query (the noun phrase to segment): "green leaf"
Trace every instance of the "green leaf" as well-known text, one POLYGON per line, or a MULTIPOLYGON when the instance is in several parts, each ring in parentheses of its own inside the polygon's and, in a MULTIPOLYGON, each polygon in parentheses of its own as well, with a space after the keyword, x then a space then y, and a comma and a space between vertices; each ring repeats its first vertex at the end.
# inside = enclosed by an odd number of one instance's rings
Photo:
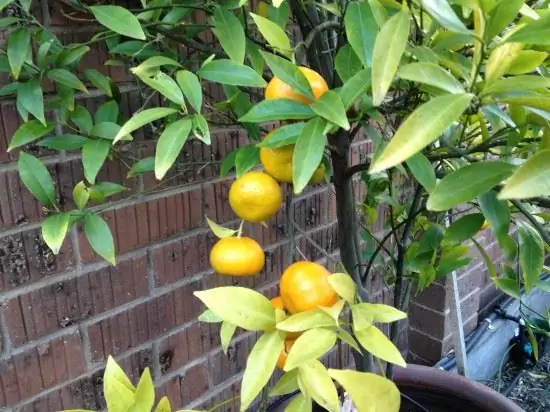
POLYGON ((32 120, 28 122, 21 125, 15 132, 10 143, 7 151, 9 152, 14 149, 25 145, 33 142, 50 132, 54 129, 55 125, 51 123, 44 125, 38 120, 32 120))
POLYGON ((147 109, 137 113, 124 124, 118 133, 115 137, 113 144, 117 142, 121 139, 128 134, 141 127, 151 122, 175 113, 179 110, 170 108, 158 107, 155 108, 147 109))
POLYGON ((260 52, 260 46, 255 43, 251 40, 247 38, 246 45, 247 55, 249 59, 251 67, 260 75, 264 73, 265 66, 265 62, 260 52))
POLYGON ((197 76, 193 73, 189 71, 185 70, 181 70, 176 73, 176 80, 178 84, 182 90, 185 96, 193 108, 200 114, 202 103, 202 90, 200 82, 197 76))
POLYGON ((193 118, 193 124, 194 128, 193 133, 195 137, 207 145, 211 145, 211 137, 207 120, 202 114, 196 114, 193 118))
POLYGON ((266 82, 258 73, 248 66, 239 64, 227 59, 218 59, 210 62, 205 65, 197 72, 200 77, 207 80, 218 83, 238 86, 253 87, 258 87, 262 88, 266 86, 266 82))
POLYGON ((249 171, 254 167, 260 162, 259 155, 259 149, 255 145, 249 144, 250 145, 243 146, 239 148, 236 154, 235 161, 236 176, 239 177, 249 171))
POLYGON ((38 144, 39 146, 46 147, 50 149, 59 150, 74 150, 81 149, 88 140, 87 138, 82 136, 76 135, 61 135, 59 136, 54 136, 48 137, 42 140, 38 144))
POLYGON ((289 332, 299 332, 313 328, 320 327, 333 327, 337 326, 335 320, 329 315, 323 311, 318 309, 304 312, 300 312, 289 317, 276 325, 277 329, 289 332))
POLYGON ((94 214, 87 214, 84 218, 84 231, 90 245, 97 254, 114 266, 116 265, 114 243, 110 228, 101 216, 94 214))
POLYGON ((531 73, 541 65, 545 61, 548 56, 548 53, 532 50, 524 50, 517 53, 511 62, 507 67, 505 71, 506 74, 518 74, 531 73))
POLYGON ((71 114, 70 119, 79 129, 82 133, 89 133, 93 127, 93 123, 91 115, 85 107, 78 105, 71 114))
POLYGON ((86 69, 84 72, 85 77, 97 88, 105 92, 109 97, 113 96, 111 85, 108 78, 95 69, 86 69))
POLYGON ((351 334, 347 331, 345 329, 339 328, 338 330, 337 328, 338 338, 341 340, 349 346, 357 351, 357 352, 362 353, 361 349, 351 334))
POLYGON ((143 82, 153 89, 157 91, 166 98, 180 106, 184 105, 184 97, 182 92, 176 81, 166 74, 160 71, 153 77, 149 77, 145 76, 140 78, 143 82))
POLYGON ((312 403, 311 398, 307 397, 304 394, 300 393, 295 396, 285 408, 285 412, 312 412, 312 403))
MULTIPOLYGON (((350 44, 344 44, 340 49, 337 54, 335 58, 335 68, 342 81, 345 82, 347 81, 363 69, 363 64, 353 49, 350 44)), ((370 85, 370 71, 369 71, 368 81, 370 85)), ((374 44, 374 42, 372 43, 371 50, 374 44)))
POLYGON ((57 255, 62 245, 68 230, 70 218, 69 213, 57 213, 47 218, 41 223, 42 235, 45 242, 53 253, 57 255))
POLYGON ((287 99, 274 99, 272 100, 264 100, 254 106, 244 115, 238 120, 242 122, 248 122, 261 123, 266 121, 287 120, 301 120, 313 117, 315 114, 312 109, 308 106, 293 100, 287 99))
POLYGON ((313 360, 299 367, 299 382, 302 382, 307 395, 324 408, 330 411, 340 411, 338 395, 334 384, 326 369, 321 362, 317 360, 313 360))
POLYGON ((540 196, 546 196, 550 195, 550 183, 548 179, 550 171, 550 150, 541 150, 531 157, 519 167, 506 183, 498 196, 499 199, 525 199, 540 196))
POLYGON ((220 338, 222 349, 225 355, 227 355, 229 346, 232 338, 236 330, 236 326, 228 322, 222 322, 220 330, 220 338))
POLYGON ((428 193, 432 192, 436 186, 437 181, 434 168, 429 160, 423 154, 419 152, 408 159, 406 163, 411 172, 417 181, 425 188, 428 193))
POLYGON ((144 411, 150 411, 154 405, 155 395, 155 388, 152 379, 150 371, 148 367, 146 367, 141 376, 135 391, 135 406, 144 411))
POLYGON ((483 89, 483 94, 505 93, 516 92, 523 92, 529 90, 543 90, 550 87, 550 79, 539 76, 529 75, 523 76, 515 76, 497 80, 490 83, 483 89))
POLYGON ((320 118, 314 118, 306 123, 297 140, 293 155, 292 165, 293 177, 294 193, 297 194, 302 192, 321 163, 323 156, 325 144, 325 133, 326 121, 320 118))
POLYGON ((89 133, 90 135, 100 137, 104 139, 113 140, 120 130, 122 128, 118 124, 109 122, 105 122, 101 123, 98 123, 94 125, 89 133))
POLYGON ((209 309, 206 309, 198 318, 199 322, 212 323, 220 323, 224 321, 214 313, 214 312, 209 309))
POLYGON ((90 190, 98 192, 104 197, 108 197, 128 190, 127 188, 119 184, 111 182, 100 182, 90 187, 90 190))
MULTIPOLYGON (((368 326, 374 322, 381 323, 390 323, 404 319, 406 320, 407 314, 391 306, 383 304, 361 303, 353 305, 354 313, 354 323, 358 315, 364 318, 366 318, 368 326)), ((364 329, 362 328, 354 328, 357 330, 364 329)))
POLYGON ((254 21, 263 37, 265 38, 269 45, 276 49, 286 52, 290 51, 291 49, 290 41, 284 30, 278 25, 268 19, 253 13, 248 13, 254 21))
POLYGON ((424 10, 430 14, 441 26, 451 31, 459 33, 470 33, 469 31, 455 13, 447 0, 419 0, 424 10))
POLYGON ((128 10, 120 6, 108 5, 91 6, 90 9, 99 23, 111 30, 125 36, 141 40, 147 39, 137 18, 128 10))
POLYGON ((458 244, 464 242, 473 237, 480 231, 485 220, 484 216, 480 213, 474 213, 462 217, 454 222, 446 229, 445 236, 446 241, 458 244))
POLYGON ((181 67, 181 64, 175 60, 165 56, 159 55, 151 57, 144 61, 136 67, 132 68, 131 72, 139 77, 144 76, 148 76, 152 75, 156 73, 158 68, 163 66, 176 67, 181 67))
POLYGON ((509 0, 505 1, 500 1, 492 11, 491 11, 485 31, 485 39, 490 41, 504 30, 516 17, 520 9, 524 4, 524 0, 509 0))
POLYGON ((480 244, 476 240, 475 238, 471 238, 472 243, 474 244, 480 253, 487 268, 489 276, 489 278, 493 280, 497 278, 497 275, 496 270, 491 258, 480 244))
POLYGON ((406 363, 398 349, 386 336, 382 331, 373 325, 367 327, 367 328, 355 331, 355 336, 363 348, 369 352, 374 356, 386 361, 400 366, 405 367, 406 363))
POLYGON ((510 226, 510 210, 507 202, 502 200, 498 200, 495 192, 491 190, 479 197, 479 205, 484 215, 488 221, 494 233, 499 239, 503 236, 508 234, 510 226))
POLYGON ((336 342, 337 336, 333 331, 321 328, 315 328, 307 331, 300 335, 296 340, 289 353, 285 363, 284 370, 289 371, 306 363, 312 360, 318 359, 332 349, 336 342))
POLYGON ((94 184, 97 174, 103 165, 109 153, 111 146, 111 142, 104 140, 90 140, 83 145, 82 152, 82 162, 86 179, 89 183, 94 184))
POLYGON ((163 396, 160 400, 156 407, 154 412, 172 412, 172 409, 169 401, 167 397, 165 396, 163 396))
POLYGON ((241 386, 241 411, 245 411, 263 388, 268 382, 276 365, 280 353, 284 348, 284 342, 278 331, 271 331, 263 334, 258 340, 252 349, 248 356, 241 386))
POLYGON ((172 166, 179 155, 187 140, 191 131, 192 123, 192 119, 188 117, 176 121, 168 125, 159 137, 156 148, 154 166, 155 164, 155 176, 157 180, 161 180, 172 166))
POLYGON ((353 50, 363 64, 370 67, 373 61, 373 54, 375 39, 378 33, 378 26, 370 5, 366 2, 353 1, 348 3, 346 12, 344 19, 347 39, 353 50))
POLYGON ((397 74, 398 77, 411 81, 425 84, 439 88, 450 93, 464 93, 464 89, 460 82, 451 74, 436 64, 425 62, 419 63, 411 63, 400 68, 397 74))
POLYGON ((235 160, 239 149, 236 149, 231 152, 227 155, 225 157, 223 161, 222 162, 220 169, 220 177, 225 177, 231 170, 235 165, 235 160))
POLYGON ((220 6, 217 6, 214 11, 213 17, 214 25, 214 31, 222 47, 229 57, 236 63, 242 65, 244 61, 246 49, 246 41, 244 30, 242 24, 236 16, 228 10, 220 6))
POLYGON ((539 280, 543 269, 544 261, 544 243, 539 233, 535 230, 523 223, 518 229, 519 245, 519 260, 526 292, 529 293, 539 280))
POLYGON ((249 330, 267 330, 275 325, 275 310, 269 300, 264 296, 250 289, 243 287, 227 286, 201 291, 194 292, 194 295, 198 298, 219 317, 244 329, 249 330))
POLYGON ((512 42, 528 44, 545 45, 550 45, 550 15, 546 15, 537 20, 533 20, 510 36, 507 40, 508 42, 512 42))
POLYGON ((47 169, 41 161, 34 156, 23 152, 19 153, 18 169, 21 180, 27 188, 33 195, 37 199, 49 208, 55 204, 55 190, 52 178, 47 169))
POLYGON ((499 98, 499 101, 503 103, 521 105, 541 109, 546 111, 550 111, 550 96, 545 95, 541 94, 521 96, 509 96, 499 98))
POLYGON ((30 46, 31 38, 29 30, 25 27, 20 27, 11 33, 8 38, 7 55, 12 75, 17 80, 19 77, 21 70, 30 51, 30 46))
POLYGON ((409 33, 409 27, 410 15, 408 10, 404 9, 393 16, 384 24, 376 38, 373 52, 372 71, 372 89, 373 105, 378 106, 382 103, 389 89, 400 62, 402 56, 405 50, 409 33))
POLYGON ((297 379, 298 371, 299 370, 295 369, 285 373, 284 374, 270 391, 268 396, 279 396, 289 394, 294 392, 299 389, 297 379))
POLYGON ((135 398, 134 394, 135 388, 132 384, 127 376, 124 372, 111 356, 109 356, 103 378, 103 390, 108 410, 113 411, 128 411, 134 406, 135 398))
POLYGON ((289 86, 295 91, 307 97, 312 100, 314 99, 313 93, 309 82, 303 73, 300 71, 298 67, 289 61, 273 54, 261 51, 261 53, 267 64, 271 70, 274 76, 278 77, 283 82, 289 86))
POLYGON ((37 79, 32 79, 27 82, 19 84, 17 95, 17 103, 19 104, 40 121, 45 126, 46 122, 44 114, 44 105, 43 92, 40 83, 37 79))
POLYGON ((258 147, 274 148, 278 148, 290 145, 291 144, 295 144, 298 137, 306 124, 301 122, 284 125, 272 131, 268 134, 264 140, 257 144, 258 147))
MULTIPOLYGON (((229 85, 224 85, 223 87, 232 111, 239 118, 244 115, 250 110, 252 109, 253 105, 248 96, 237 88, 237 87, 229 85)), ((258 124, 244 122, 243 127, 247 130, 249 137, 253 140, 260 141, 260 128, 258 124)))
POLYGON ((504 162, 498 161, 487 161, 468 165, 450 173, 441 180, 428 199, 427 206, 428 210, 437 211, 443 211, 472 200, 488 191, 496 185, 500 183, 512 174, 514 170, 514 166, 504 162))
POLYGON ((346 113, 346 110, 341 98, 335 91, 328 90, 318 99, 313 102, 310 106, 315 113, 327 120, 341 127, 346 130, 349 130, 350 126, 346 113))
POLYGON ((89 200, 90 194, 88 190, 84 181, 80 181, 74 188, 72 193, 75 204, 79 210, 84 209, 87 204, 88 200, 89 200))
POLYGON ((111 100, 102 104, 96 111, 94 115, 94 119, 96 124, 105 123, 117 123, 118 118, 119 114, 119 106, 115 100, 111 100))
POLYGON ((56 66, 59 67, 69 66, 78 62, 82 57, 84 55, 89 51, 90 51, 90 47, 86 45, 74 45, 65 49, 61 52, 57 58, 56 62, 56 66))
MULTIPOLYGON (((7 6, 11 4, 14 0, 1 0, 0 3, 0 11, 1 11, 7 6)), ((18 18, 17 20, 19 20, 18 18)))
POLYGON ((87 93, 88 91, 84 84, 80 81, 76 75, 65 69, 52 69, 47 71, 46 75, 49 79, 58 83, 74 89, 82 91, 87 93))
POLYGON ((340 384, 353 400, 354 405, 361 411, 378 412, 396 412, 400 411, 401 394, 395 383, 384 377, 372 373, 349 370, 328 369, 329 375, 340 384))
POLYGON ((376 158, 371 167, 369 173, 376 173, 397 165, 414 155, 434 141, 466 110, 473 96, 470 94, 458 94, 454 95, 445 95, 433 98, 429 101, 416 109, 401 125, 384 150, 381 155, 376 158))
POLYGON ((500 289, 508 295, 517 299, 521 299, 521 292, 518 283, 515 279, 500 277, 502 278, 494 278, 493 281, 496 287, 500 289))
POLYGON ((132 165, 127 177, 129 178, 137 176, 141 174, 154 171, 155 158, 151 156, 140 160, 132 165))
POLYGON ((331 286, 336 292, 336 293, 346 301, 352 304, 355 300, 356 290, 356 286, 354 281, 348 274, 344 273, 333 273, 328 277, 328 281, 331 286))

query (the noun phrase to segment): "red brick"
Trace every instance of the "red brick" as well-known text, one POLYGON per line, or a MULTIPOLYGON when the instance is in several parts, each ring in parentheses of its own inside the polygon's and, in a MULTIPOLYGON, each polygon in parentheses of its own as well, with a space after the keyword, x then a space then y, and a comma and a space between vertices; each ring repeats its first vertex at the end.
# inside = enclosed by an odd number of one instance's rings
POLYGON ((444 313, 431 310, 413 303, 410 305, 409 318, 410 325, 416 329, 428 334, 436 338, 444 338, 446 335, 446 317, 444 313))
POLYGON ((220 350, 216 351, 211 357, 211 368, 210 372, 213 379, 214 385, 218 385, 228 379, 232 376, 244 371, 246 364, 247 356, 251 349, 255 340, 251 337, 245 337, 231 343, 228 349, 228 354, 226 355, 220 350))
POLYGON ((184 376, 180 378, 180 383, 182 398, 182 403, 185 404, 195 400, 208 391, 209 387, 208 376, 208 367, 206 362, 194 366, 187 370, 184 376))
POLYGON ((3 391, 3 402, 0 406, 8 406, 13 405, 19 402, 22 398, 18 385, 17 373, 16 370, 15 365, 12 359, 6 361, 2 363, 2 368, 0 368, 0 380, 3 391))

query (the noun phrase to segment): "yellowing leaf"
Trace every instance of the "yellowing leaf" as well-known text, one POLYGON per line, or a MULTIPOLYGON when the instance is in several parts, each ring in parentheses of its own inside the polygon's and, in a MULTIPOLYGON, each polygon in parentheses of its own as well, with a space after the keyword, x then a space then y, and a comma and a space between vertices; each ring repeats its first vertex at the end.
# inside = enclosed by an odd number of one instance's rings
POLYGON ((333 318, 335 323, 338 325, 339 321, 339 317, 343 309, 345 304, 345 300, 340 299, 333 305, 329 307, 320 306, 319 309, 326 313, 333 318))
POLYGON ((290 332, 298 332, 319 327, 323 327, 336 326, 334 319, 329 315, 321 310, 309 310, 311 311, 302 312, 295 314, 289 317, 276 325, 277 329, 290 332))
POLYGON ((155 412, 171 412, 171 406, 169 401, 167 397, 165 396, 163 397, 162 397, 157 406, 155 410, 155 412))
POLYGON ((298 370, 294 369, 284 374, 270 391, 268 396, 279 396, 289 394, 297 390, 298 388, 298 384, 297 380, 298 370))
POLYGON ((194 295, 200 299, 204 304, 223 320, 247 330, 265 330, 275 326, 275 311, 270 301, 263 295, 248 288, 229 286, 225 286, 207 290, 194 292, 194 295))
POLYGON ((365 329, 371 326, 374 321, 374 316, 372 311, 368 310, 368 307, 363 304, 356 304, 351 306, 352 315, 353 321, 353 328, 354 332, 365 329))
POLYGON ((109 356, 104 374, 103 388, 105 399, 108 409, 114 411, 127 410, 135 404, 135 388, 125 373, 111 356, 109 356))
POLYGON ((373 322, 384 323, 389 323, 404 319, 407 317, 407 314, 389 305, 381 304, 361 303, 355 306, 360 307, 365 311, 372 314, 373 322))
POLYGON ((312 412, 312 404, 311 399, 307 397, 300 393, 292 399, 285 409, 285 412, 312 412))
POLYGON ((398 412, 400 408, 401 395, 396 385, 388 379, 372 373, 361 372, 350 370, 344 370, 328 369, 329 375, 339 383, 349 394, 355 405, 359 411, 374 412, 398 412))
POLYGON ((220 338, 223 352, 227 355, 227 351, 232 338, 236 330, 236 326, 228 322, 223 322, 220 329, 220 338))
POLYGON ((222 238, 230 237, 237 233, 237 230, 226 228, 218 224, 210 219, 206 216, 207 223, 210 229, 211 229, 215 236, 221 239, 222 238))
POLYGON ((135 391, 135 405, 141 409, 145 411, 150 411, 154 405, 155 395, 155 390, 151 375, 149 368, 145 368, 141 376, 135 391))
POLYGON ((355 299, 356 290, 356 286, 354 281, 348 274, 344 273, 333 273, 328 278, 328 282, 338 295, 348 302, 353 303, 355 299))
POLYGON ((378 156, 370 168, 369 173, 376 173, 387 169, 397 165, 419 152, 439 137, 452 123, 458 119, 468 106, 473 96, 470 94, 457 94, 453 95, 445 95, 433 98, 429 101, 418 108, 403 122, 380 156, 378 156))
POLYGON ((321 406, 331 412, 339 412, 340 410, 338 395, 334 384, 325 367, 318 360, 313 360, 299 367, 299 377, 306 391, 306 395, 311 397, 321 406))
POLYGON ((284 347, 284 342, 278 331, 265 332, 256 343, 252 349, 248 357, 245 371, 243 377, 241 388, 241 411, 245 411, 268 381, 276 365, 280 353, 284 347))
POLYGON ((498 195, 498 199, 523 199, 540 196, 546 196, 550 195, 550 182, 548 178, 550 174, 550 150, 541 150, 530 158, 512 175, 498 195))
POLYGON ((373 325, 365 329, 355 331, 355 336, 363 348, 375 356, 383 360, 400 366, 405 367, 406 363, 398 349, 386 336, 382 331, 373 325))
POLYGON ((344 329, 340 328, 337 330, 338 338, 339 338, 344 342, 357 351, 357 352, 362 353, 362 351, 356 341, 348 331, 344 329))
POLYGON ((208 309, 207 308, 198 318, 199 322, 212 323, 221 323, 223 320, 215 314, 212 310, 208 309))
POLYGON ((297 338, 288 355, 284 368, 285 371, 289 371, 310 361, 319 358, 331 350, 336 342, 337 337, 335 333, 327 329, 315 328, 305 332, 297 338))
POLYGON ((507 43, 495 48, 491 53, 485 67, 486 82, 488 83, 501 77, 505 73, 506 73, 514 60, 520 53, 523 48, 523 44, 519 43, 507 43))

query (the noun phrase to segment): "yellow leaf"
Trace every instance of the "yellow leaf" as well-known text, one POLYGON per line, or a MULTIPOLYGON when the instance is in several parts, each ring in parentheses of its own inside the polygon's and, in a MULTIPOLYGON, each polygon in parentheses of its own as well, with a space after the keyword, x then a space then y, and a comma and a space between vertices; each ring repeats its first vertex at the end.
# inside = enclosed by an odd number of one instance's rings
POLYGON ((388 305, 380 304, 361 303, 354 306, 359 309, 362 314, 366 314, 369 313, 372 317, 372 322, 385 323, 389 323, 403 319, 407 318, 407 314, 393 307, 388 305))
POLYGON ((298 389, 298 384, 297 380, 298 370, 294 369, 284 374, 270 391, 268 396, 279 396, 288 394, 292 393, 298 389))
POLYGON ((353 337, 347 330, 340 328, 337 331, 338 337, 344 342, 356 350, 357 352, 362 353, 361 349, 353 337))
POLYGON ((167 397, 165 396, 163 397, 162 397, 157 406, 155 410, 155 412, 171 412, 171 406, 169 401, 167 397))
POLYGON ((319 358, 331 350, 336 342, 337 337, 335 333, 327 329, 315 328, 305 332, 297 338, 288 355, 284 368, 285 371, 289 371, 310 361, 319 358))
POLYGON ((339 412, 340 408, 338 396, 335 386, 325 367, 318 360, 314 360, 303 365, 298 368, 300 379, 304 387, 306 396, 310 397, 321 406, 331 412, 339 412))
POLYGON ((506 43, 493 50, 486 64, 486 82, 488 83, 501 77, 509 68, 514 60, 520 53, 523 48, 523 44, 519 43, 506 43))
POLYGON ((259 293, 245 287, 225 286, 193 293, 197 297, 220 318, 246 330, 266 330, 275 326, 275 310, 269 300, 264 296, 259 293))
POLYGON ((382 331, 373 325, 369 327, 355 332, 355 336, 361 345, 365 349, 373 355, 383 360, 400 366, 405 367, 406 363, 398 349, 386 336, 382 331))
POLYGON ((241 386, 241 411, 245 411, 261 390, 268 382, 275 367, 280 353, 284 347, 284 342, 278 331, 265 332, 256 343, 249 354, 241 386))
POLYGON ((223 319, 222 319, 215 314, 212 310, 208 309, 207 308, 198 318, 198 320, 205 323, 219 323, 223 321, 223 319))
POLYGON ((337 326, 339 325, 339 317, 343 309, 345 304, 345 300, 340 300, 332 306, 330 307, 319 306, 319 309, 326 313, 333 318, 337 326))
POLYGON ((235 325, 228 322, 223 322, 220 329, 220 338, 222 347, 224 354, 228 355, 227 354, 227 351, 232 338, 234 334, 236 329, 235 325))
POLYGON ((312 404, 311 399, 307 397, 300 393, 292 399, 285 409, 285 412, 312 412, 312 404))
POLYGON ((337 326, 333 318, 329 315, 321 310, 317 309, 298 313, 291 316, 276 325, 277 329, 289 332, 298 332, 318 327, 337 326))
POLYGON ((348 302, 352 303, 355 301, 356 287, 355 283, 349 275, 345 273, 334 273, 328 277, 329 285, 335 290, 337 294, 348 302))
POLYGON ((374 317, 373 313, 366 308, 363 304, 356 304, 351 306, 352 315, 353 323, 353 330, 357 331, 365 329, 371 326, 374 321, 374 317))
POLYGON ((131 382, 125 373, 111 356, 109 356, 104 374, 104 380, 103 387, 105 399, 108 409, 114 411, 127 410, 134 405, 135 401, 134 393, 136 389, 131 382))
POLYGON ((150 411, 154 404, 155 397, 155 393, 154 386, 149 368, 145 368, 141 376, 135 391, 135 405, 139 407, 140 410, 150 411))
POLYGON ((348 370, 341 370, 329 369, 329 375, 344 387, 350 396, 358 410, 362 412, 398 412, 400 409, 400 392, 393 382, 381 376, 371 373, 367 373, 348 370))
POLYGON ((218 224, 210 219, 206 216, 205 215, 209 228, 211 229, 215 236, 221 239, 222 238, 230 237, 237 233, 237 230, 226 228, 218 224))

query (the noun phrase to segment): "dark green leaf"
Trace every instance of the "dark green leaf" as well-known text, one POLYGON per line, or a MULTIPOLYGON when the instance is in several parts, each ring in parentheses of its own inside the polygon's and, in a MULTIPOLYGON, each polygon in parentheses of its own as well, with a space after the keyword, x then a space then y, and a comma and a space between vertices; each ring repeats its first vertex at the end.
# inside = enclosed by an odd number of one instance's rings
POLYGON ((422 153, 418 153, 406 160, 406 164, 417 181, 425 188, 428 193, 432 192, 436 185, 436 177, 434 168, 428 159, 422 153))
POLYGON ((37 120, 32 120, 28 122, 21 125, 16 131, 13 136, 8 148, 8 152, 14 149, 35 141, 50 132, 54 129, 55 125, 50 123, 45 126, 37 120))
POLYGON ((331 122, 341 127, 346 130, 349 130, 350 126, 347 117, 345 108, 341 98, 335 91, 328 90, 318 99, 313 102, 310 106, 313 111, 318 115, 331 122))
POLYGON ((155 108, 147 109, 137 113, 132 116, 121 128, 115 138, 113 143, 117 142, 133 131, 145 125, 161 118, 163 118, 172 114, 177 113, 178 110, 169 108, 161 107, 157 107, 155 108))
POLYGON ((42 140, 37 144, 40 146, 45 147, 56 150, 74 150, 81 149, 88 140, 87 138, 82 136, 76 135, 62 135, 58 136, 54 136, 48 137, 42 140))
POLYGON ((195 128, 193 132, 194 136, 209 146, 211 143, 211 138, 208 123, 205 117, 201 114, 196 114, 194 117, 194 126, 195 128))
POLYGON ((125 36, 141 40, 145 40, 146 38, 145 34, 137 18, 128 10, 120 6, 108 5, 91 6, 90 9, 99 23, 111 30, 125 36))
POLYGON ((104 91, 107 95, 111 97, 113 96, 111 86, 109 79, 98 71, 94 69, 85 69, 84 74, 89 81, 98 89, 104 91))
POLYGON ((100 182, 90 187, 90 190, 96 191, 101 193, 104 197, 108 197, 128 190, 127 188, 119 184, 110 182, 100 182))
POLYGON ((498 278, 492 279, 496 287, 501 290, 508 295, 517 299, 520 299, 521 293, 519 286, 515 279, 500 277, 502 278, 498 278))
POLYGON ((543 15, 539 20, 533 20, 510 36, 507 40, 509 42, 523 43, 527 44, 548 45, 550 44, 550 15, 543 15))
POLYGON ((443 211, 472 200, 488 191, 510 176, 514 170, 514 166, 504 162, 498 161, 488 161, 471 164, 452 172, 443 178, 432 192, 428 200, 427 205, 428 210, 439 211, 443 211))
POLYGON ((41 224, 42 236, 45 242, 54 254, 58 254, 67 233, 69 225, 70 217, 69 213, 57 213, 45 219, 41 224))
POLYGON ((351 77, 346 80, 338 93, 346 110, 350 108, 358 98, 366 92, 370 88, 371 84, 371 72, 369 68, 365 68, 357 72, 351 77))
MULTIPOLYGON (((363 68, 363 64, 353 49, 349 44, 345 44, 338 52, 335 58, 335 67, 338 74, 344 83, 347 81, 363 68)), ((370 71, 369 73, 368 80, 370 85, 370 71)))
POLYGON ((481 229, 485 219, 483 215, 479 213, 474 213, 462 217, 451 224, 447 229, 445 233, 445 238, 448 242, 460 244, 475 236, 481 229))
POLYGON ((49 79, 63 85, 85 92, 87 92, 85 85, 80 81, 76 75, 65 69, 52 69, 47 72, 46 75, 49 79))
POLYGON ((543 241, 539 233, 531 227, 524 224, 518 228, 519 246, 519 257, 526 293, 529 293, 539 280, 542 272, 544 261, 544 246, 543 241))
POLYGON ((227 59, 218 59, 210 62, 205 65, 197 72, 200 77, 207 80, 218 83, 238 86, 253 87, 265 87, 267 83, 265 81, 258 73, 251 68, 247 66, 239 64, 227 59))
POLYGON ((285 29, 289 18, 290 12, 290 8, 288 2, 284 1, 277 7, 268 4, 267 18, 274 22, 282 28, 285 29))
POLYGON ((443 227, 437 224, 430 224, 429 228, 423 233, 420 239, 420 243, 416 254, 421 254, 428 253, 432 254, 439 246, 442 240, 445 233, 443 227))
POLYGON ((31 37, 28 28, 24 27, 20 27, 10 34, 8 40, 7 54, 11 70, 13 77, 17 80, 30 50, 30 46, 31 37))
POLYGON ((294 193, 297 194, 302 192, 321 163, 323 156, 325 144, 325 129, 327 125, 326 121, 318 117, 308 121, 297 139, 292 161, 294 193))
POLYGON ((156 147, 155 160, 155 176, 157 180, 161 180, 172 166, 179 155, 189 136, 193 123, 191 118, 187 117, 176 121, 168 125, 160 136, 156 147))
POLYGON ((44 102, 42 89, 40 83, 37 79, 32 79, 24 83, 21 83, 18 88, 17 99, 18 103, 44 125, 46 125, 46 122, 44 114, 44 102))
POLYGON ((116 123, 119 115, 119 107, 115 100, 111 100, 102 104, 95 112, 94 117, 95 123, 103 123, 107 122, 112 123, 116 123))
POLYGON ((105 220, 98 215, 92 214, 87 214, 84 218, 84 231, 89 242, 95 252, 103 258, 113 265, 116 265, 114 243, 111 231, 105 220))
POLYGON ((236 149, 231 152, 227 155, 225 157, 221 165, 220 172, 220 177, 225 177, 235 165, 235 160, 239 149, 236 149))
POLYGON ((79 105, 75 107, 75 110, 71 114, 70 119, 79 129, 82 133, 89 133, 93 127, 93 123, 91 115, 85 107, 79 105))
POLYGON ((94 125, 90 131, 90 135, 100 137, 104 139, 113 140, 120 130, 122 128, 118 124, 109 122, 103 122, 94 125))
POLYGON ((234 163, 237 177, 239 177, 249 171, 259 163, 259 149, 254 145, 248 145, 241 147, 237 150, 234 163))
POLYGON ((299 120, 310 118, 314 116, 315 114, 312 109, 308 106, 290 99, 275 99, 271 100, 264 100, 254 106, 243 116, 238 120, 242 122, 250 122, 259 123, 267 121, 284 120, 294 119, 299 120))
POLYGON ((14 82, 12 82, 0 88, 0 96, 5 96, 17 93, 19 86, 20 83, 14 82))
POLYGON ((59 67, 69 66, 77 62, 81 59, 83 55, 90 51, 90 47, 86 45, 74 45, 74 46, 64 49, 59 55, 56 61, 56 66, 59 67))
POLYGON ((485 39, 490 41, 507 27, 514 19, 517 15, 520 9, 525 4, 524 0, 507 0, 503 1, 501 0, 491 12, 485 32, 485 39))
POLYGON ((363 64, 370 67, 372 64, 372 56, 374 48, 375 39, 378 32, 378 25, 371 8, 368 2, 353 1, 348 3, 346 13, 344 18, 347 38, 349 43, 363 64))
MULTIPOLYGON (((21 19, 16 17, 10 16, 6 17, 0 18, 0 28, 2 29, 8 27, 17 23, 21 21, 21 19)), ((5 3, 10 3, 14 0, 2 0, 2 3, 7 4, 5 3)))
POLYGON ((27 188, 33 195, 36 198, 45 205, 49 207, 55 205, 55 190, 52 178, 48 171, 42 162, 34 156, 23 152, 19 153, 18 168, 19 174, 21 179, 27 188))
POLYGON ((133 164, 128 174, 128 178, 137 176, 144 173, 154 171, 155 158, 151 156, 143 159, 133 164))
POLYGON ((82 161, 84 170, 84 174, 87 180, 90 184, 94 184, 97 174, 103 165, 109 153, 111 146, 111 142, 104 140, 90 140, 83 145, 82 152, 82 161))
POLYGON ((257 145, 259 147, 274 148, 278 148, 286 146, 291 144, 295 144, 298 137, 302 131, 305 125, 303 122, 298 122, 285 125, 277 128, 269 133, 264 140, 257 145))
POLYGON ((300 71, 298 67, 291 62, 285 59, 270 53, 264 52, 260 52, 274 75, 277 77, 283 82, 289 86, 295 91, 313 100, 314 96, 310 85, 304 74, 300 71))
POLYGON ((218 5, 215 9, 213 17, 214 23, 214 31, 220 43, 227 54, 236 64, 243 64, 246 50, 245 33, 242 25, 238 18, 230 11, 218 5))
POLYGON ((491 190, 479 197, 479 205, 484 215, 493 231, 498 238, 507 234, 510 227, 510 212, 508 204, 506 201, 498 200, 495 192, 491 190))
POLYGON ((185 70, 177 71, 176 78, 177 82, 181 89, 182 89, 185 96, 193 108, 200 114, 202 103, 202 90, 200 82, 197 76, 193 73, 189 71, 185 70))
POLYGON ((428 12, 440 25, 449 30, 459 33, 470 33, 469 31, 455 13, 447 0, 420 0, 420 2, 426 12, 428 12))
POLYGON ((493 280, 497 278, 497 275, 495 267, 490 257, 482 246, 477 242, 475 238, 470 239, 472 242, 476 247, 480 253, 488 270, 489 278, 493 280))
POLYGON ((247 54, 249 61, 250 65, 258 74, 263 75, 265 68, 265 62, 263 57, 260 51, 261 51, 260 46, 255 43, 249 39, 246 39, 246 46, 247 54))
POLYGON ((404 79, 433 86, 451 93, 464 93, 464 89, 459 81, 451 74, 436 64, 424 62, 420 63, 412 63, 402 67, 398 71, 397 76, 404 79))

